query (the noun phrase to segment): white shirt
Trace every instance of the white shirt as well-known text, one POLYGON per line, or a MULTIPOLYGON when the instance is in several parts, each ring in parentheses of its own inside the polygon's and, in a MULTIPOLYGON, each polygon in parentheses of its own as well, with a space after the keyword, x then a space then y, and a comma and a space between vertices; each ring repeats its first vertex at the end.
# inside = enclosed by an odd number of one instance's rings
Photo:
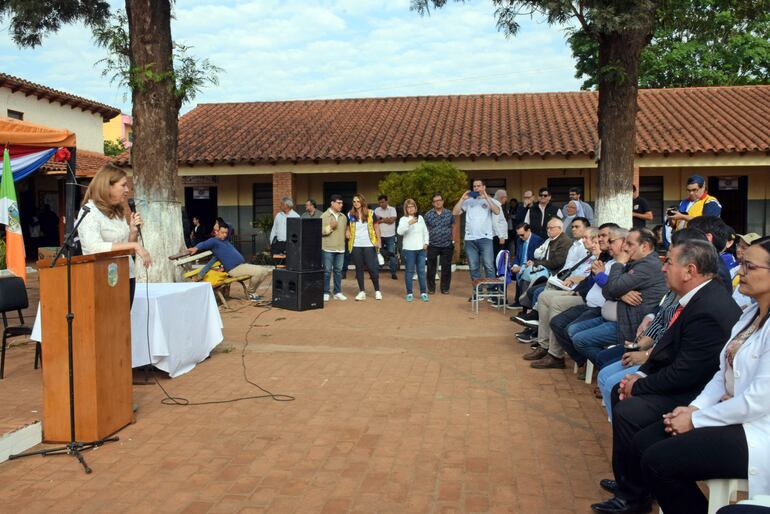
POLYGON ((276 240, 281 242, 285 242, 287 238, 287 218, 301 218, 293 209, 286 213, 281 211, 276 214, 271 232, 269 238, 269 242, 276 240))
POLYGON ((418 216, 417 223, 409 225, 410 216, 404 216, 400 218, 397 229, 397 233, 402 236, 402 248, 405 250, 423 250, 424 246, 429 244, 429 232, 422 216, 418 216))
POLYGON ((562 270, 567 270, 571 268, 583 259, 588 255, 588 253, 584 246, 581 238, 573 242, 569 250, 562 270))
POLYGON ((502 240, 507 240, 508 236, 508 223, 504 212, 501 204, 497 200, 493 198, 492 200, 494 203, 500 210, 498 214, 493 214, 494 232, 497 237, 502 240))
POLYGON ((355 221, 355 230, 354 247, 373 247, 374 245, 371 240, 367 221, 355 221))
POLYGON ((494 234, 493 214, 489 204, 485 198, 480 196, 476 198, 469 198, 464 201, 461 207, 466 214, 465 225, 465 240, 492 239, 494 234))
MULTIPOLYGON (((130 228, 125 218, 121 217, 111 219, 100 211, 96 206, 93 201, 89 200, 86 205, 90 210, 78 227, 78 235, 84 255, 107 252, 112 251, 113 243, 127 243, 130 233, 130 228)), ((133 258, 129 257, 129 278, 135 278, 133 258)), ((78 215, 78 219, 82 217, 83 213, 82 208, 78 215)))
POLYGON ((712 279, 709 279, 693 289, 689 292, 680 298, 679 303, 682 308, 685 308, 689 302, 697 293, 701 289, 709 283, 712 279))
MULTIPOLYGON (((396 222, 390 224, 384 223, 380 223, 380 233, 382 238, 388 237, 392 237, 396 235, 396 222)), ((395 208, 390 206, 385 209, 378 207, 374 209, 374 213, 377 217, 382 218, 387 218, 391 217, 396 218, 397 212, 395 208)))
MULTIPOLYGON (((586 296, 586 305, 591 308, 602 307, 606 301, 602 293, 602 289, 598 283, 594 283, 592 287, 589 291, 586 296)), ((609 270, 616 261, 612 259, 605 263, 605 269, 609 270)))

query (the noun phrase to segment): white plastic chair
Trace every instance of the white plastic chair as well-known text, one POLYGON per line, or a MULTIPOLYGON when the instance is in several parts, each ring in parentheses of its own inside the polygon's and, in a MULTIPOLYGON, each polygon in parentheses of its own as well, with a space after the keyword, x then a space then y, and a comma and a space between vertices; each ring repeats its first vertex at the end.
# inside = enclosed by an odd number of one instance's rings
MULTIPOLYGON (((590 385, 592 382, 594 367, 593 363, 589 359, 586 363, 586 372, 585 383, 590 385)), ((579 367, 577 363, 574 362, 573 373, 577 374, 579 370, 579 367)))
MULTIPOLYGON (((720 508, 725 506, 736 500, 738 491, 748 491, 748 481, 744 479, 714 479, 705 481, 709 491, 708 496, 708 514, 715 514, 720 508)), ((663 510, 660 508, 660 514, 663 514, 663 510)))

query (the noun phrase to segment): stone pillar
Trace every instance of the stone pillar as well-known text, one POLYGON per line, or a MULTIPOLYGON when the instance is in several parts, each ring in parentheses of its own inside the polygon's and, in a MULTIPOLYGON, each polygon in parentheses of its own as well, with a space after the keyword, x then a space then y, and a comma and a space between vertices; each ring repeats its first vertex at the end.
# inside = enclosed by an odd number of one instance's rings
POLYGON ((277 214, 280 209, 281 198, 286 197, 291 197, 296 203, 297 199, 293 197, 295 191, 294 184, 294 174, 290 172, 277 172, 273 174, 272 180, 273 192, 273 213, 277 214))

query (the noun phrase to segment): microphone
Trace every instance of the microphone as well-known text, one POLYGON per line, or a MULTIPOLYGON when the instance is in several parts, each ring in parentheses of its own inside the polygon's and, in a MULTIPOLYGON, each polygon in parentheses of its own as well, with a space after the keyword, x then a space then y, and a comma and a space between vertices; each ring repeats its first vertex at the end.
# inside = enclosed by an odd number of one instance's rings
MULTIPOLYGON (((128 204, 129 208, 132 213, 136 213, 136 205, 134 200, 133 198, 128 200, 128 204)), ((141 229, 141 225, 137 225, 138 233, 140 238, 143 240, 143 237, 141 229)))

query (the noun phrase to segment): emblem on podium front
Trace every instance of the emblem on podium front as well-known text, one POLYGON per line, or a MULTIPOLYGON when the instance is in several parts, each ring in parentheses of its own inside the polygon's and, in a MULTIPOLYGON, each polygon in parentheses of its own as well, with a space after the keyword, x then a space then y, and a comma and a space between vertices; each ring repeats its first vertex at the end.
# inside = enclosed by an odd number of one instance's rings
POLYGON ((109 263, 107 270, 107 282, 110 287, 114 287, 117 285, 119 277, 118 268, 118 263, 109 263))

